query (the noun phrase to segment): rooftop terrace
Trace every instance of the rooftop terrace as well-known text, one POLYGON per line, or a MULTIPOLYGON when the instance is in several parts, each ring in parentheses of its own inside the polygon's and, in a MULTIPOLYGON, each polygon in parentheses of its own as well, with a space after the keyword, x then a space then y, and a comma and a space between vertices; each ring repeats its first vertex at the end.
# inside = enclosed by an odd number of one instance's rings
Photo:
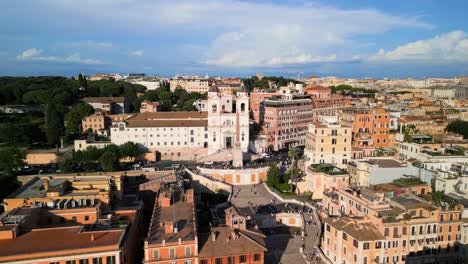
POLYGON ((175 189, 170 189, 161 193, 155 205, 153 216, 148 237, 149 244, 158 244, 164 241, 167 243, 182 241, 188 241, 195 240, 196 233, 195 220, 195 209, 193 197, 193 190, 175 189))
POLYGON ((311 164, 310 167, 311 170, 315 172, 321 172, 330 175, 345 175, 349 173, 346 170, 342 169, 339 168, 330 164, 311 164))

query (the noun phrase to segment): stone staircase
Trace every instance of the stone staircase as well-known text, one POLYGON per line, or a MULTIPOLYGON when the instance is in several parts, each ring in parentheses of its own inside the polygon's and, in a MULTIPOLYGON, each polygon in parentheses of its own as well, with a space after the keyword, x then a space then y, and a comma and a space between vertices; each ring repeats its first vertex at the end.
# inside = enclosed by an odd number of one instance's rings
POLYGON ((219 151, 209 155, 202 157, 201 157, 196 161, 199 162, 210 162, 208 161, 218 162, 231 161, 233 158, 233 150, 231 149, 223 149, 219 151))

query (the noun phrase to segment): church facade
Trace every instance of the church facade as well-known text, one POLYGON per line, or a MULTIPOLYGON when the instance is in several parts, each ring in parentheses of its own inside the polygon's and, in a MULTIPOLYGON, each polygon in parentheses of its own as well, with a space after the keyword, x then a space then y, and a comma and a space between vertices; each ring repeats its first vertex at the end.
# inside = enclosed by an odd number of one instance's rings
POLYGON ((193 112, 168 112, 140 113, 122 122, 116 124, 111 127, 111 143, 121 145, 127 142, 134 142, 141 148, 149 152, 159 153, 160 157, 154 159, 181 160, 197 160, 224 151, 229 151, 235 147, 237 138, 242 152, 247 152, 249 144, 249 96, 245 90, 238 91, 236 95, 223 94, 219 92, 215 85, 209 89, 205 111, 193 112))

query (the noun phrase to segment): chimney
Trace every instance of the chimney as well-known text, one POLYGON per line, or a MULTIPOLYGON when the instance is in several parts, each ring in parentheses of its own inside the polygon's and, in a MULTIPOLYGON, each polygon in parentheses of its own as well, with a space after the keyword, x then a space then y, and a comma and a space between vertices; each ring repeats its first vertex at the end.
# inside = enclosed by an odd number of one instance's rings
POLYGON ((167 221, 163 223, 164 227, 164 230, 166 234, 170 234, 174 233, 174 225, 172 221, 167 221))
POLYGON ((188 202, 193 202, 194 200, 194 198, 193 189, 187 189, 185 192, 185 198, 187 199, 184 199, 188 202))
POLYGON ((212 240, 213 242, 216 241, 216 231, 213 231, 212 234, 212 240))
POLYGON ((91 234, 91 241, 94 241, 95 240, 94 235, 95 234, 91 234))
POLYGON ((160 198, 160 206, 163 207, 170 207, 171 205, 171 199, 170 195, 168 198, 166 195, 164 197, 160 198))
POLYGON ((45 179, 47 180, 44 180, 43 186, 45 191, 46 189, 46 192, 49 188, 49 180, 45 179))

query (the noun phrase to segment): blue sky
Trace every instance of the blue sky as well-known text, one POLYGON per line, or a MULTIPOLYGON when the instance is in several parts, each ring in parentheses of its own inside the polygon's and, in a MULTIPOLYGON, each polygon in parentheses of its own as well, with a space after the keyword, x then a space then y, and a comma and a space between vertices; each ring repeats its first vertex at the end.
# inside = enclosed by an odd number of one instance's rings
POLYGON ((468 74, 468 30, 465 18, 468 7, 468 1, 398 0, 292 1, 182 0, 85 0, 81 1, 63 0, 19 0, 3 2, 0 16, 0 75, 28 76, 33 75, 75 75, 80 72, 91 74, 99 72, 141 72, 166 76, 184 74, 246 76, 261 72, 270 75, 296 76, 299 71, 304 75, 355 77, 448 77, 468 74))

